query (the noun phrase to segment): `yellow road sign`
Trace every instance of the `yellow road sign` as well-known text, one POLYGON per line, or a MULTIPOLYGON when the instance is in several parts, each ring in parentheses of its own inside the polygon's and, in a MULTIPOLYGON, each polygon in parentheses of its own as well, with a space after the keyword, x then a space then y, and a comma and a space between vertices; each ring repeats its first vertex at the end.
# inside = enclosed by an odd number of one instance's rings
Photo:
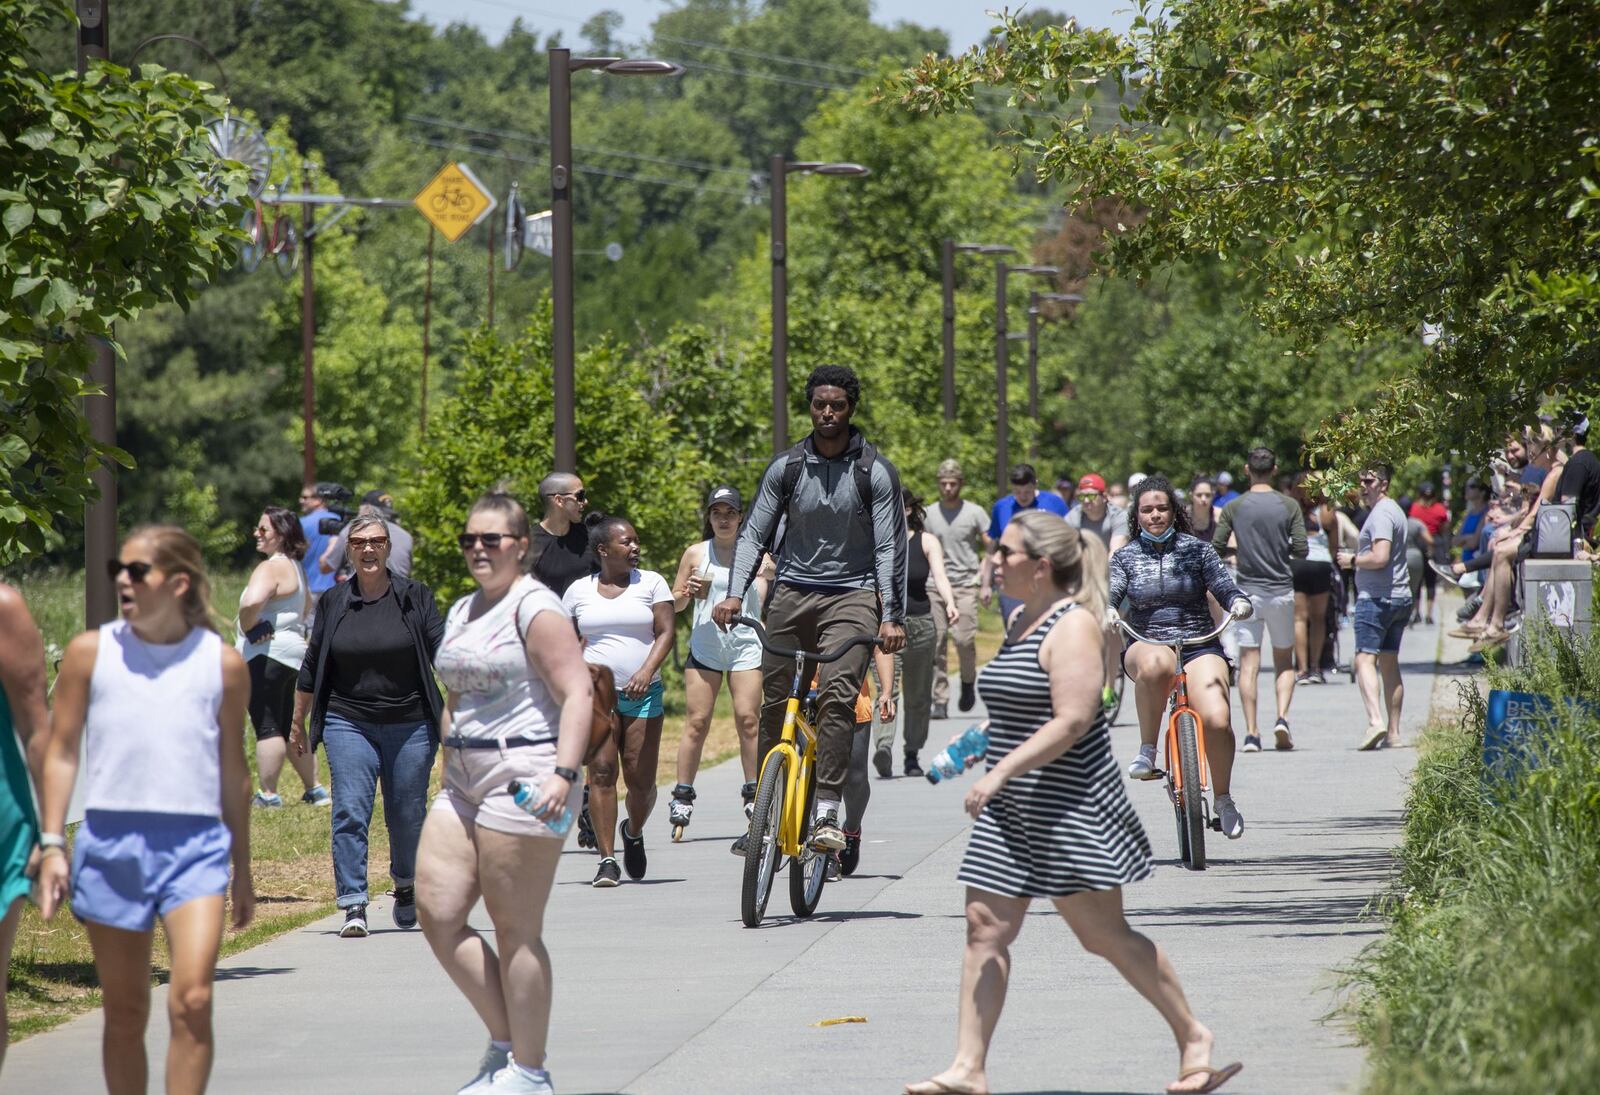
POLYGON ((464 163, 446 164, 413 199, 414 204, 426 219, 450 242, 454 242, 497 207, 497 200, 464 163))

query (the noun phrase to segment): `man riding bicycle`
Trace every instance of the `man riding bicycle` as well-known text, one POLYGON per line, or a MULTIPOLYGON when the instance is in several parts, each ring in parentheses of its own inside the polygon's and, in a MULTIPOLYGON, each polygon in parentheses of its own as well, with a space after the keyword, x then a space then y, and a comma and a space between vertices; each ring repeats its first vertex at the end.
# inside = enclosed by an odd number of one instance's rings
MULTIPOLYGON (((1236 587, 1213 547, 1189 533, 1188 516, 1165 477, 1153 475, 1140 482, 1130 500, 1129 534, 1135 538, 1111 557, 1109 603, 1118 604, 1125 595, 1130 602, 1127 618, 1136 630, 1157 642, 1134 642, 1123 655, 1123 665, 1134 686, 1141 738, 1140 752, 1128 769, 1131 779, 1157 779, 1156 744, 1162 714, 1179 667, 1165 642, 1203 635, 1213 630, 1207 591, 1239 620, 1252 614, 1251 601, 1236 587)), ((1235 747, 1229 712, 1229 666, 1219 642, 1204 645, 1185 648, 1183 658, 1189 680, 1188 696, 1204 727, 1205 747, 1215 791, 1215 813, 1229 839, 1242 837, 1244 823, 1229 790, 1235 747)))
MULTIPOLYGON (((805 389, 814 432, 771 462, 764 473, 735 548, 727 597, 712 609, 712 620, 725 629, 742 610, 743 595, 766 552, 776 559, 776 577, 764 612, 768 637, 778 645, 826 652, 859 635, 877 632, 885 652, 894 653, 903 646, 908 560, 907 536, 897 471, 850 423, 860 398, 860 384, 852 369, 828 364, 812 371, 805 389)), ((869 647, 861 646, 822 668, 818 683, 817 787, 812 842, 821 849, 842 850, 847 842, 839 824, 840 803, 851 757, 855 702, 869 659, 869 647)), ((793 664, 768 652, 763 658, 763 696, 758 754, 762 761, 780 736, 793 664)))

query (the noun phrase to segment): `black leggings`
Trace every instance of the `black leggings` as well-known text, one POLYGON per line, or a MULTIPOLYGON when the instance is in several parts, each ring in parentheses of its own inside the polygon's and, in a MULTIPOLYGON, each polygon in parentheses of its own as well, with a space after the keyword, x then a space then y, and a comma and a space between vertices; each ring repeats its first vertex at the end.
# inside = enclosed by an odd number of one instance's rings
POLYGON ((258 740, 277 737, 286 739, 291 728, 298 671, 262 654, 248 662, 251 690, 248 710, 258 740))

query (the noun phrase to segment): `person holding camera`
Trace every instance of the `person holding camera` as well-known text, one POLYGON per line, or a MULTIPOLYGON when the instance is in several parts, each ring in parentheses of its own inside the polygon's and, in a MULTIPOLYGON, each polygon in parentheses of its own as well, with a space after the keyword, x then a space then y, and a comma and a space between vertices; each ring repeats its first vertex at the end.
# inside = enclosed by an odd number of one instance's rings
POLYGON ((306 545, 305 552, 299 563, 305 576, 307 589, 311 599, 311 609, 306 621, 309 629, 316 604, 322 594, 336 583, 335 575, 321 571, 319 561, 327 549, 337 530, 323 531, 324 522, 331 519, 337 522, 342 519, 328 507, 328 501, 351 498, 350 491, 337 483, 319 482, 303 486, 299 500, 302 515, 299 522, 306 545))
MULTIPOLYGON (((301 564, 307 547, 301 524, 285 507, 267 506, 253 531, 256 549, 267 557, 256 567, 239 599, 237 648, 246 661, 251 683, 249 714, 256 733, 256 755, 260 788, 251 804, 262 809, 283 807, 277 785, 286 756, 294 702, 295 682, 305 654, 311 599, 301 564)), ((314 757, 297 753, 290 758, 305 788, 301 801, 317 807, 331 804, 329 792, 317 781, 314 757)))

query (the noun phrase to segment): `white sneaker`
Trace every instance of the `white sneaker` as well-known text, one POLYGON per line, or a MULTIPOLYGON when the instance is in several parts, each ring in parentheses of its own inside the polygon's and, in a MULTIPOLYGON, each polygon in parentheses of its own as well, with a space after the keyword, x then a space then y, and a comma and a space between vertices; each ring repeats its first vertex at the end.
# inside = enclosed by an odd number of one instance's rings
POLYGON ((537 1076, 533 1076, 515 1063, 514 1056, 508 1055, 507 1065, 495 1073, 492 1083, 485 1091, 485 1095, 554 1095, 554 1089, 547 1071, 537 1069, 537 1076))
POLYGON ((465 1085, 458 1089, 457 1095, 486 1095, 491 1089, 496 1073, 505 1068, 509 1061, 509 1051, 500 1049, 491 1044, 486 1049, 479 1063, 477 1074, 465 1085))
POLYGON ((1137 780, 1150 780, 1160 778, 1155 769, 1155 745, 1141 745, 1139 753, 1128 769, 1129 778, 1137 780))
POLYGON ((1244 833, 1244 820, 1230 795, 1218 795, 1215 799, 1215 809, 1224 835, 1231 840, 1239 839, 1244 833))

